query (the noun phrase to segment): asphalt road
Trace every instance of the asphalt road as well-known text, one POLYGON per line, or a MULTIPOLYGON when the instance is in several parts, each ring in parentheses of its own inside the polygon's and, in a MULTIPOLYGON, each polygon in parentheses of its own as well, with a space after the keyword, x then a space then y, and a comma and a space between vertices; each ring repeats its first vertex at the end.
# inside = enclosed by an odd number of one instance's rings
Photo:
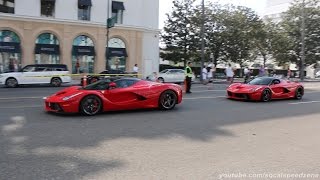
POLYGON ((0 88, 0 126, 1 130, 0 141, 0 179, 66 179, 71 180, 88 179, 217 179, 228 176, 240 176, 244 179, 259 179, 244 177, 253 176, 274 177, 280 174, 294 174, 307 175, 318 174, 320 179, 320 140, 320 88, 308 89, 302 101, 293 100, 277 101, 266 103, 260 103, 233 101, 225 99, 225 85, 220 84, 209 90, 208 86, 194 85, 192 94, 184 96, 183 103, 171 111, 147 110, 106 113, 93 117, 85 117, 78 115, 67 115, 67 116, 48 114, 43 111, 43 102, 41 98, 57 91, 62 88, 38 87, 29 87, 13 89, 0 88))

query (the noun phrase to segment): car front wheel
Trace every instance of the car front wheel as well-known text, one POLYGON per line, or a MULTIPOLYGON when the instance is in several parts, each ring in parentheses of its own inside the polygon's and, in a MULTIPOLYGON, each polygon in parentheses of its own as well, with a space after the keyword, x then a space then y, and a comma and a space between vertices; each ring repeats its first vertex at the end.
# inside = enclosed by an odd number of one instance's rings
POLYGON ((300 100, 301 100, 304 93, 304 91, 302 87, 301 87, 297 88, 297 89, 295 93, 295 99, 300 100))
POLYGON ((14 78, 9 78, 5 81, 7 82, 5 83, 7 87, 12 88, 14 88, 18 86, 18 81, 14 78))
POLYGON ((171 90, 166 90, 168 91, 164 91, 160 96, 159 103, 160 108, 164 110, 170 110, 174 108, 176 104, 177 100, 177 95, 171 90))
POLYGON ((52 86, 56 87, 60 87, 62 83, 61 79, 59 78, 52 78, 51 83, 52 86))
POLYGON ((80 104, 80 109, 81 113, 85 115, 92 116, 97 114, 101 111, 102 107, 102 102, 99 97, 98 97, 94 95, 90 95, 82 99, 82 100, 80 104))
POLYGON ((267 89, 263 91, 262 94, 261 100, 264 102, 267 102, 271 100, 271 95, 272 97, 271 91, 268 89, 267 89))

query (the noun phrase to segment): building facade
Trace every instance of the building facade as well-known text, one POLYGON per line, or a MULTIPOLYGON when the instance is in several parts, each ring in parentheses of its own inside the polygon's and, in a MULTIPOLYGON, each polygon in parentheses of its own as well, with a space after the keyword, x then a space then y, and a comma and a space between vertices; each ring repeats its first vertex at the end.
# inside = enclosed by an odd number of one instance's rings
POLYGON ((291 4, 292 2, 293 4, 293 0, 267 0, 263 16, 266 20, 267 18, 273 20, 274 22, 278 22, 281 21, 281 17, 282 13, 288 10, 291 4))
POLYGON ((140 74, 146 75, 150 74, 154 71, 158 71, 159 65, 159 32, 158 28, 159 6, 159 0, 58 0, 0 0, 0 72, 15 71, 28 64, 51 63, 49 64, 59 63, 68 65, 70 72, 74 73, 97 73, 107 69, 118 69, 131 72, 135 64, 138 64, 140 74), (115 26, 109 29, 109 33, 107 33, 106 25, 107 19, 112 17, 115 22, 115 26))

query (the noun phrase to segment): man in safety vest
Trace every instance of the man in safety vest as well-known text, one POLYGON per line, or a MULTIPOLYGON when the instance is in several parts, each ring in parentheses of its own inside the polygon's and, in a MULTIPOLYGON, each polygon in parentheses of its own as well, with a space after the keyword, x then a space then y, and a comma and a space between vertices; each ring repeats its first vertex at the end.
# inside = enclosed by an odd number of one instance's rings
POLYGON ((189 61, 185 69, 186 83, 186 93, 191 93, 190 88, 191 90, 191 83, 193 74, 192 70, 190 66, 192 66, 192 63, 190 62, 189 61))

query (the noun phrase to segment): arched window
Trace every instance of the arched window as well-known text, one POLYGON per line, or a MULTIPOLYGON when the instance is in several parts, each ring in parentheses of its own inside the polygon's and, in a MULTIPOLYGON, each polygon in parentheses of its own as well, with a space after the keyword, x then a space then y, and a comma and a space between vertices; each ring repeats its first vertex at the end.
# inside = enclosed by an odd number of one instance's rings
POLYGON ((17 71, 21 69, 21 54, 20 39, 19 37, 15 32, 7 30, 4 30, 0 31, 0 73, 9 72, 13 72, 17 71))
POLYGON ((106 69, 117 69, 125 71, 126 69, 126 60, 127 54, 125 42, 119 38, 111 38, 108 43, 108 47, 106 51, 106 55, 107 65, 106 69))
POLYGON ((60 62, 60 55, 59 57, 60 52, 59 45, 59 41, 57 37, 53 34, 49 33, 43 33, 38 36, 35 43, 36 43, 35 52, 35 63, 38 64, 59 64, 60 62))
POLYGON ((91 38, 87 36, 83 35, 79 35, 81 36, 76 37, 73 42, 72 62, 72 72, 77 74, 82 73, 93 73, 94 71, 94 63, 95 53, 94 44, 91 38))

